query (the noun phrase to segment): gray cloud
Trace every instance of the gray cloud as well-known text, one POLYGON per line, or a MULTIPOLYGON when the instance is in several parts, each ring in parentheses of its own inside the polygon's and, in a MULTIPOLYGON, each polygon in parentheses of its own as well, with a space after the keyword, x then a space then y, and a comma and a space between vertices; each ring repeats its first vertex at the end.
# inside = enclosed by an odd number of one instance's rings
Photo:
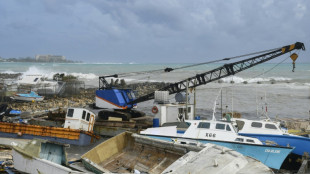
MULTIPOLYGON (((204 0, 189 1, 185 0, 158 1, 140 0, 123 1, 119 0, 90 0, 86 1, 80 0, 73 1, 69 0, 56 1, 44 0, 21 1, 15 0, 0 0, 0 57, 18 57, 33 56, 37 54, 61 54, 72 60, 79 60, 93 62, 203 62, 208 60, 238 55, 282 46, 299 41, 305 42, 306 48, 309 44, 309 17, 310 1, 302 0, 274 1, 270 0, 260 1, 249 0, 227 1, 222 0, 218 1, 204 0)), ((300 55, 300 61, 310 61, 309 52, 300 55)))

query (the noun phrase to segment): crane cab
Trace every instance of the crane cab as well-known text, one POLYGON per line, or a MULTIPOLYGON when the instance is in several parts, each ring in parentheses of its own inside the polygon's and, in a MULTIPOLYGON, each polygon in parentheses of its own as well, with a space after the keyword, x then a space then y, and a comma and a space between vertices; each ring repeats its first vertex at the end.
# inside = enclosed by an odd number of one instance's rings
POLYGON ((95 100, 96 104, 96 107, 100 108, 115 109, 125 109, 136 108, 137 106, 137 104, 127 104, 130 102, 135 100, 136 98, 134 92, 133 93, 132 89, 106 89, 104 90, 96 90, 96 96, 95 100))

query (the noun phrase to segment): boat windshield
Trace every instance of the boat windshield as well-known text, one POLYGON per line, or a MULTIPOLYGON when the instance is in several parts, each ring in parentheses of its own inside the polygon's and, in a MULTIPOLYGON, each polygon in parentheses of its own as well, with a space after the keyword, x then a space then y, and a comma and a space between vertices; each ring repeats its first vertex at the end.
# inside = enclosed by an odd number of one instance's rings
MULTIPOLYGON (((234 131, 234 132, 238 132, 238 128, 236 126, 232 126, 232 127, 234 131)), ((239 128, 239 130, 240 130, 240 129, 239 128)))
POLYGON ((190 123, 186 122, 169 122, 165 123, 161 126, 164 127, 173 126, 177 126, 177 128, 181 128, 186 129, 190 126, 190 123))

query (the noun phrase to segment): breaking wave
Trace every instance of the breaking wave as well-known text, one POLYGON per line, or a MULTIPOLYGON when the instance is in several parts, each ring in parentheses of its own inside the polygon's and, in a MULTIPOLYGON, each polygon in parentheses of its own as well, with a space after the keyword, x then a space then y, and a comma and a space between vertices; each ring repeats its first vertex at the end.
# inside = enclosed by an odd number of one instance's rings
POLYGON ((272 81, 288 81, 292 80, 291 78, 279 77, 274 77, 258 78, 244 78, 236 76, 232 77, 227 77, 222 79, 223 82, 226 83, 231 83, 229 82, 234 81, 236 83, 242 83, 246 82, 251 83, 263 82, 272 81))
MULTIPOLYGON (((95 79, 99 77, 99 76, 96 75, 92 73, 86 73, 88 74, 80 73, 69 73, 69 75, 72 75, 79 78, 84 79, 95 79)), ((65 75, 68 75, 66 72, 65 75)))

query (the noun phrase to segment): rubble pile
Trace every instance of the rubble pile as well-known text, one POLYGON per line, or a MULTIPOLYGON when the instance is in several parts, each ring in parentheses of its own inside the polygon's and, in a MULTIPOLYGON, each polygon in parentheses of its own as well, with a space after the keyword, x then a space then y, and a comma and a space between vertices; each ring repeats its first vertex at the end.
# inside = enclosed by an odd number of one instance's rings
POLYGON ((15 110, 28 111, 28 112, 43 111, 58 108, 78 107, 85 107, 89 105, 90 104, 94 103, 94 92, 92 91, 91 95, 89 90, 85 92, 83 92, 79 95, 64 98, 58 97, 44 99, 43 101, 39 102, 15 102, 9 103, 9 107, 14 108, 15 110))
POLYGON ((285 124, 286 128, 296 130, 300 130, 305 132, 305 131, 309 132, 310 130, 310 120, 306 119, 302 119, 290 118, 280 118, 282 119, 277 119, 283 122, 285 124))

